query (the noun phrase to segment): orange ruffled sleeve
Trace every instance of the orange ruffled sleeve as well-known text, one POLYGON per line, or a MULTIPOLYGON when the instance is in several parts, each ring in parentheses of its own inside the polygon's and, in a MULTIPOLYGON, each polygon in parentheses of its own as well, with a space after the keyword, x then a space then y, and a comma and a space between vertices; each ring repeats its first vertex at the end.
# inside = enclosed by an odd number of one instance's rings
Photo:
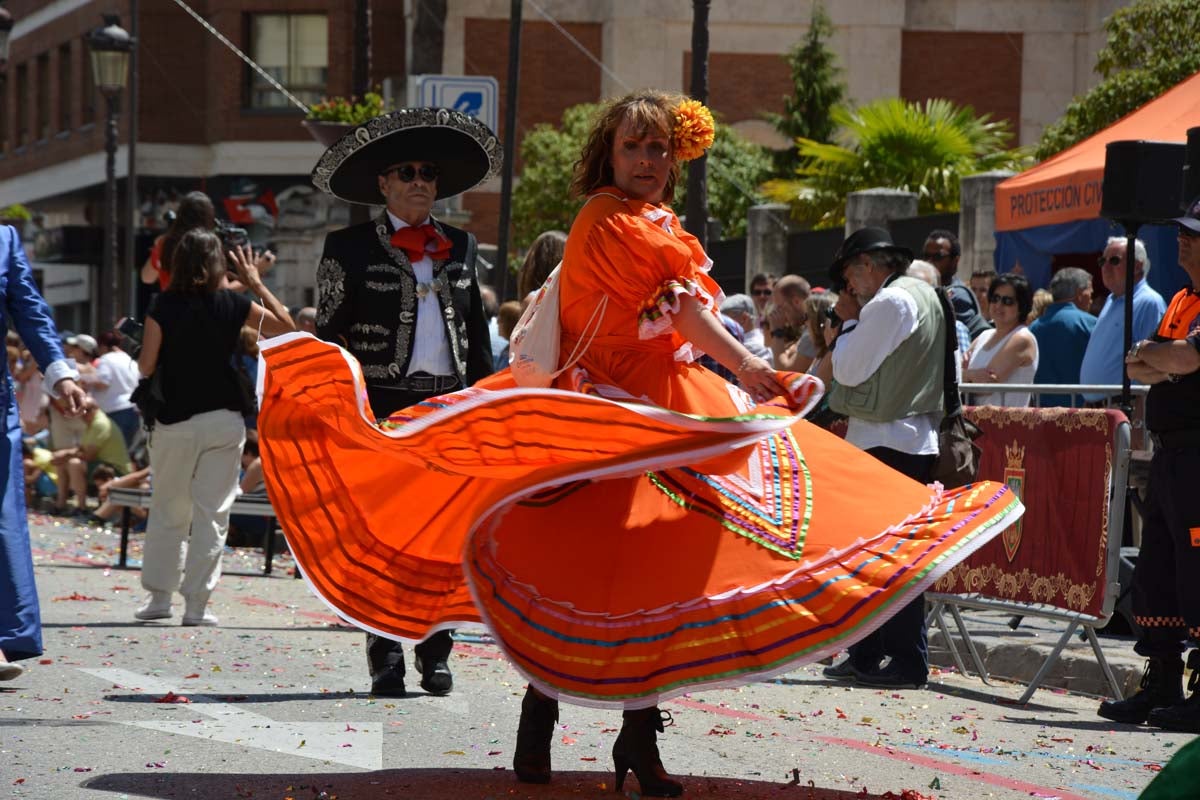
POLYGON ((622 204, 622 210, 598 218, 587 232, 583 253, 599 289, 622 307, 635 312, 638 338, 649 339, 674 333, 673 316, 679 312, 681 294, 691 294, 715 315, 724 296, 719 287, 709 276, 711 262, 693 235, 682 229, 676 216, 668 209, 642 204, 643 213, 635 213, 622 204))

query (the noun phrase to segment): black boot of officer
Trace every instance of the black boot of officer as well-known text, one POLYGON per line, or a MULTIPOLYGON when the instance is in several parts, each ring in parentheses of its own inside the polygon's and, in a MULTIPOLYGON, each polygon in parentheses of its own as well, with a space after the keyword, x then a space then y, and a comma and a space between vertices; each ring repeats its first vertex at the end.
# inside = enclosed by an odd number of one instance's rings
POLYGON ((1104 701, 1097 712, 1102 717, 1120 723, 1138 724, 1146 722, 1154 709, 1176 706, 1184 700, 1182 688, 1183 661, 1180 655, 1149 657, 1141 682, 1139 691, 1123 701, 1104 701))
POLYGON ((1187 686, 1191 694, 1187 700, 1165 707, 1156 708, 1149 713, 1149 724, 1166 730, 1193 733, 1200 733, 1200 649, 1192 649, 1188 659, 1188 667, 1192 672, 1187 686))

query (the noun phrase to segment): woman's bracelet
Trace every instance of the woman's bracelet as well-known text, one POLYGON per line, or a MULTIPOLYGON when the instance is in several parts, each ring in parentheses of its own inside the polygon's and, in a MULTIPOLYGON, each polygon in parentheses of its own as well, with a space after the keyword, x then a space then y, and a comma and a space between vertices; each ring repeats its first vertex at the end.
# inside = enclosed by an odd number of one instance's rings
POLYGON ((758 357, 753 354, 749 354, 740 362, 736 370, 737 373, 744 372, 752 361, 758 357))

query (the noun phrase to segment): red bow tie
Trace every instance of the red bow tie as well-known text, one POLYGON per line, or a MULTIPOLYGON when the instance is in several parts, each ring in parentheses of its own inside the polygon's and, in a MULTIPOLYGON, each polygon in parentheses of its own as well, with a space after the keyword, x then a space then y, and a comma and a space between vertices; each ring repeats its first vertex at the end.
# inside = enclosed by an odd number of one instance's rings
POLYGON ((405 252, 412 264, 427 255, 434 260, 443 260, 449 257, 452 245, 449 239, 439 233, 433 225, 428 222, 419 226, 410 226, 401 228, 392 234, 389 242, 392 246, 405 252), (431 241, 434 245, 433 250, 427 250, 427 245, 431 241))

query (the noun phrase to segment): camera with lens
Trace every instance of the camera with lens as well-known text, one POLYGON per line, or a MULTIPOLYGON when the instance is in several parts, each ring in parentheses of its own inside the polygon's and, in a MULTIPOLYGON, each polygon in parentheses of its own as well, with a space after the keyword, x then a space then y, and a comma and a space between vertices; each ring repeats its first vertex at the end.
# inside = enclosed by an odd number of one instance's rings
POLYGON ((215 229, 214 231, 221 240, 223 250, 228 251, 236 248, 240 246, 248 246, 250 243, 250 238, 248 232, 245 228, 239 227, 223 220, 217 220, 215 229))
POLYGON ((831 306, 823 310, 824 315, 832 327, 836 327, 840 325, 841 321, 834 307, 831 306))

